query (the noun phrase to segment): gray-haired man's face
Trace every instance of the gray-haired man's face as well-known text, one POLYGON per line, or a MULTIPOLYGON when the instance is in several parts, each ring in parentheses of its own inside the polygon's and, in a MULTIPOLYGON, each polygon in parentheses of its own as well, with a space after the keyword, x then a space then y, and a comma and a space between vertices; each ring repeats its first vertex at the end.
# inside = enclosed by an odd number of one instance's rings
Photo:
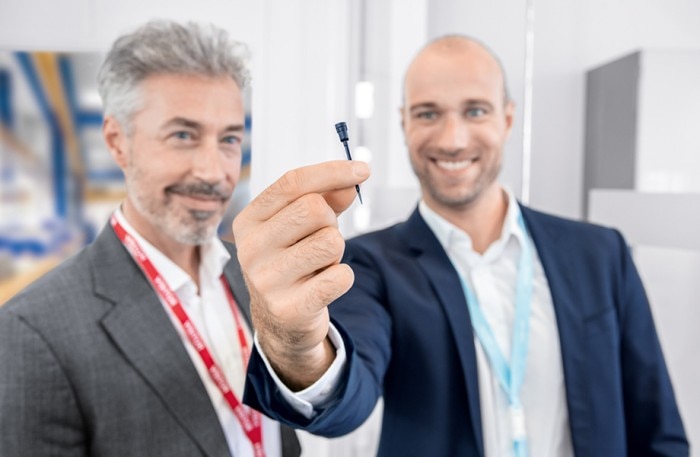
POLYGON ((244 130, 244 111, 241 92, 237 84, 230 77, 209 77, 174 75, 154 75, 144 80, 139 87, 143 97, 140 110, 132 116, 130 134, 121 136, 117 153, 112 152, 125 174, 128 196, 126 205, 133 205, 138 220, 132 222, 140 232, 159 232, 179 242, 189 244, 201 244, 215 235, 228 201, 239 178, 242 155, 241 146, 244 130))

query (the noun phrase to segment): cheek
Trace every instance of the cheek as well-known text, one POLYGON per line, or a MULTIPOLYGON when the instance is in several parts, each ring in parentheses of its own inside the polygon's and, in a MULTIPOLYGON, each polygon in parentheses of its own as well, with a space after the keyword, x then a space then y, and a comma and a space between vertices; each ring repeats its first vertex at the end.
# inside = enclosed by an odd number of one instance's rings
POLYGON ((138 185, 143 189, 148 189, 153 195, 160 194, 165 188, 183 180, 186 175, 186 169, 176 160, 161 160, 152 156, 145 160, 143 159, 132 162, 130 169, 133 178, 137 178, 138 185))
POLYGON ((500 125, 496 126, 491 126, 490 128, 486 128, 481 132, 485 143, 494 148, 502 148, 508 136, 508 131, 506 130, 504 125, 500 125))
POLYGON ((405 137, 405 142, 407 147, 409 151, 412 156, 418 156, 425 148, 429 146, 431 139, 431 132, 427 129, 412 129, 414 130, 407 131, 405 137))
POLYGON ((488 155, 494 157, 501 154, 503 143, 503 139, 498 132, 492 129, 482 129, 473 132, 470 138, 470 147, 473 149, 482 151, 488 155))

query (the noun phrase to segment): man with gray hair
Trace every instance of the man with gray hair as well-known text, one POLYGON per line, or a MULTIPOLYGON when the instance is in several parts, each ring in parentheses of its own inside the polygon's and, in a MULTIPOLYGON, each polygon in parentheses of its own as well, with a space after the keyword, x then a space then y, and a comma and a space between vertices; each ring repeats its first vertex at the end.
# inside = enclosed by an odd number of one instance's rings
POLYGON ((95 242, 19 294, 0 311, 0 456, 40 456, 299 456, 300 448, 294 432, 241 404, 245 370, 252 344, 247 294, 233 246, 217 239, 216 231, 240 175, 244 112, 241 92, 248 79, 245 46, 230 39, 226 32, 214 27, 158 21, 149 23, 115 41, 97 77, 105 111, 103 135, 109 151, 125 175, 127 195, 95 242))

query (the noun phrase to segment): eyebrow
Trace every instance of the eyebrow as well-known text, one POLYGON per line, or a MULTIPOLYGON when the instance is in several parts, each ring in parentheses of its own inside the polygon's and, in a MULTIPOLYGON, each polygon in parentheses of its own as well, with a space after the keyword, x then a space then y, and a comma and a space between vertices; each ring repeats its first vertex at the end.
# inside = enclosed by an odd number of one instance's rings
POLYGON ((431 102, 422 102, 424 103, 419 103, 410 107, 408 111, 413 112, 417 110, 428 109, 433 109, 438 107, 439 106, 435 103, 431 102))
MULTIPOLYGON (((493 104, 487 100, 481 99, 468 99, 462 102, 461 106, 465 107, 484 106, 493 109, 493 104)), ((413 105, 409 108, 409 112, 413 112, 417 110, 428 109, 434 109, 439 108, 440 104, 433 102, 424 102, 413 105)))
POLYGON ((492 109, 494 105, 489 100, 483 99, 468 99, 465 104, 468 106, 486 106, 492 109))
MULTIPOLYGON (((168 129, 166 128, 179 126, 181 127, 185 127, 197 130, 202 130, 203 128, 201 123, 193 120, 182 117, 174 117, 168 121, 162 126, 161 130, 168 129)), ((225 132, 242 132, 246 129, 243 124, 232 124, 225 127, 222 131, 225 132)))

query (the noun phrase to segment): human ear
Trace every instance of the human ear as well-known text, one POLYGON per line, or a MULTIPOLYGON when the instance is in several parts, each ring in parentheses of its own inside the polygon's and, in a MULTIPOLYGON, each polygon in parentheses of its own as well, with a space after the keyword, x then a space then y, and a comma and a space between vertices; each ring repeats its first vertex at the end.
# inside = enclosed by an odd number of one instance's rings
POLYGON ((110 153, 117 164, 124 171, 128 163, 127 151, 127 136, 121 123, 113 116, 107 116, 104 120, 102 130, 105 143, 110 153))
POLYGON ((515 110, 515 105, 512 101, 508 101, 504 109, 504 113, 506 128, 506 135, 509 136, 512 128, 514 118, 515 110))

